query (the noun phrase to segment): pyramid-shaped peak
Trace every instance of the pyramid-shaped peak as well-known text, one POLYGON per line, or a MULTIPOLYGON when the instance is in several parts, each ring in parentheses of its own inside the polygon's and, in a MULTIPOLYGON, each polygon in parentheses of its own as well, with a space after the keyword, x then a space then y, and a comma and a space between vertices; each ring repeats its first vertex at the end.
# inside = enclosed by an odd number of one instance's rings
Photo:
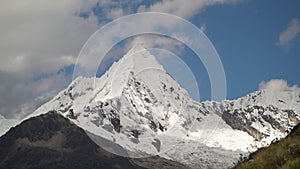
POLYGON ((155 56, 153 56, 149 50, 145 48, 143 43, 137 43, 132 46, 132 47, 122 59, 121 60, 123 61, 119 61, 120 66, 128 66, 129 63, 132 64, 133 71, 140 71, 141 69, 148 68, 154 68, 164 70, 161 64, 156 60, 155 56))
POLYGON ((134 43, 131 48, 124 57, 129 57, 129 56, 133 57, 133 55, 144 54, 142 55, 148 54, 146 55, 151 55, 149 51, 149 50, 144 47, 144 43, 134 43))
POLYGON ((145 48, 141 44, 137 44, 132 47, 122 58, 114 63, 104 75, 99 78, 101 82, 98 88, 102 90, 99 92, 95 98, 98 101, 104 101, 108 99, 112 99, 118 97, 122 95, 124 89, 128 87, 128 83, 133 76, 136 78, 142 76, 146 76, 143 78, 148 78, 149 74, 149 71, 155 71, 159 74, 164 74, 168 76, 166 72, 163 67, 150 52, 150 51, 145 48))
POLYGON ((133 44, 131 50, 137 51, 142 50, 146 50, 145 45, 143 42, 137 42, 133 44))

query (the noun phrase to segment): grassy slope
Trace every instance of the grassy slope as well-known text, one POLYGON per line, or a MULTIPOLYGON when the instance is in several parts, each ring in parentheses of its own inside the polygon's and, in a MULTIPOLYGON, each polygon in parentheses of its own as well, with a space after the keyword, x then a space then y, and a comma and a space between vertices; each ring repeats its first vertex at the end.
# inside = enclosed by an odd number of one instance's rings
POLYGON ((277 142, 270 145, 269 147, 263 148, 254 153, 249 156, 249 158, 242 162, 238 164, 235 168, 236 169, 291 169, 300 169, 300 124, 298 124, 287 137, 277 142))

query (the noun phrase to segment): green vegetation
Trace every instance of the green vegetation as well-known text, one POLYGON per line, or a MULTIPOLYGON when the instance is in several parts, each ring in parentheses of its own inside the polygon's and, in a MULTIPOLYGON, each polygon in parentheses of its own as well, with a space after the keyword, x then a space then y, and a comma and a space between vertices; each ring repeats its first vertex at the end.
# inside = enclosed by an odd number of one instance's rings
POLYGON ((238 164, 234 169, 299 169, 300 167, 300 125, 298 124, 287 137, 277 142, 270 145, 269 147, 263 148, 254 153, 253 153, 246 159, 238 164))

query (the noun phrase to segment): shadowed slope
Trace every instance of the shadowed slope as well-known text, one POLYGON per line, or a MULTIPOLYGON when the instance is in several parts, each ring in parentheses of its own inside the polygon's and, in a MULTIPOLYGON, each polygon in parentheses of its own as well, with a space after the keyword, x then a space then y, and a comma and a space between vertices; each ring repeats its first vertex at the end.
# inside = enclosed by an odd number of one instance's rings
MULTIPOLYGON (((11 129, 4 135, 0 139, 0 168, 25 168, 23 169, 34 168, 47 168, 66 169, 70 168, 85 169, 96 168, 107 169, 141 169, 146 167, 141 167, 134 163, 132 159, 127 158, 114 155, 100 148, 93 142, 90 139, 82 129, 73 124, 68 120, 54 111, 52 111, 46 114, 26 120, 19 125, 11 129)), ((157 158, 148 158, 146 163, 154 163, 163 168, 167 168, 161 165, 168 166, 174 168, 187 168, 177 163, 161 158, 155 157, 157 158)), ((141 162, 146 161, 141 159, 135 159, 133 160, 143 165, 141 162)))

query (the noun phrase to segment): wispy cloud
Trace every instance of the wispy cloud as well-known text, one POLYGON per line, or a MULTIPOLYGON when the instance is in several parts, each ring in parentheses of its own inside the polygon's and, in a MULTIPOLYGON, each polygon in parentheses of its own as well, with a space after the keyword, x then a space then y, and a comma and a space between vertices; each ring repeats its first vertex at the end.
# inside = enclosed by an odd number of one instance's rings
POLYGON ((278 43, 277 41, 277 45, 282 46, 284 46, 282 47, 289 45, 298 35, 299 37, 300 31, 300 23, 298 19, 296 18, 295 18, 290 21, 290 22, 287 26, 287 28, 280 33, 278 43))
POLYGON ((187 19, 193 16, 198 13, 203 9, 208 6, 210 6, 220 4, 235 4, 241 1, 242 0, 197 0, 199 1, 191 0, 163 0, 163 1, 156 3, 149 7, 145 7, 147 6, 143 5, 140 6, 138 11, 141 12, 149 11, 152 12, 161 12, 173 14, 181 17, 187 19))

